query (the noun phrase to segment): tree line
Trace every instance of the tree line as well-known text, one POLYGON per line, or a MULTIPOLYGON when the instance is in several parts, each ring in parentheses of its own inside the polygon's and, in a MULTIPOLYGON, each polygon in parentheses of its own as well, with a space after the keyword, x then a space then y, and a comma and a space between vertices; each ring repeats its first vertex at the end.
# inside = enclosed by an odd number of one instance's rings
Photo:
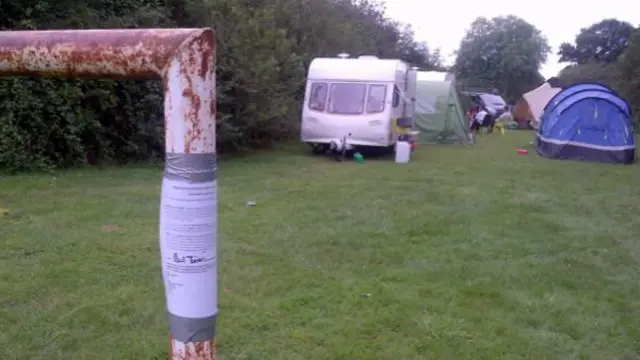
MULTIPOLYGON (((462 88, 497 89, 509 101, 513 103, 525 93, 542 84, 545 80, 539 72, 540 67, 547 61, 550 48, 546 38, 535 26, 516 16, 506 16, 489 19, 481 17, 475 20, 460 43, 454 68, 462 88)), ((605 84, 612 88, 629 103, 634 113, 636 125, 640 125, 640 28, 626 22, 615 19, 604 19, 599 22, 581 29, 572 41, 563 43, 558 50, 559 61, 568 65, 556 76, 562 86, 569 86, 581 82, 596 82, 605 84)))
MULTIPOLYGON (((217 38, 217 134, 219 151, 228 152, 261 147, 298 136, 300 105, 304 90, 306 68, 313 58, 347 52, 353 55, 371 54, 388 58, 400 58, 425 70, 441 68, 440 55, 415 39, 411 27, 386 17, 383 5, 375 0, 90 0, 81 1, 5 0, 0 3, 0 26, 4 30, 24 30, 106 28, 202 27, 214 27, 217 38)), ((0 78, 0 172, 33 170, 80 165, 84 163, 160 160, 164 152, 162 85, 155 81, 131 81, 31 78, 0 78)))
POLYGON ((562 44, 559 53, 561 62, 570 63, 560 72, 559 77, 565 86, 580 82, 597 82, 605 84, 617 91, 630 105, 632 109, 637 131, 640 124, 640 27, 636 27, 630 23, 613 19, 606 19, 581 30, 576 36, 573 42, 562 44))

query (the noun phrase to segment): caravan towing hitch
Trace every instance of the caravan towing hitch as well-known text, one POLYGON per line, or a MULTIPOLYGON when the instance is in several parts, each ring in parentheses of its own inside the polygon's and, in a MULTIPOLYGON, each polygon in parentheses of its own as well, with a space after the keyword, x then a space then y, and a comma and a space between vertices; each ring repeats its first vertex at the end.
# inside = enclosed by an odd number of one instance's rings
POLYGON ((347 137, 351 137, 351 133, 347 134, 349 135, 343 137, 341 145, 336 142, 332 141, 329 145, 329 149, 327 151, 327 155, 333 156, 335 161, 340 162, 346 157, 346 153, 348 149, 347 137))

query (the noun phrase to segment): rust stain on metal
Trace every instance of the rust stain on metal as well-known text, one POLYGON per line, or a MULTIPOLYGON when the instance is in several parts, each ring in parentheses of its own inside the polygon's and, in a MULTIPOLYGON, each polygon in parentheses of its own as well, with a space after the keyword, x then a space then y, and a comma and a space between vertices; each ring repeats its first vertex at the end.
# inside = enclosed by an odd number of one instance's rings
POLYGON ((207 36, 213 36, 213 32, 201 29, 111 29, 107 30, 65 30, 43 31, 0 31, 0 75, 19 75, 115 77, 120 78, 160 78, 165 67, 180 45, 191 37, 207 33, 207 36))
MULTIPOLYGON (((209 95, 210 101, 210 112, 212 116, 216 116, 217 112, 217 98, 216 87, 214 86, 211 90, 211 94, 209 95)), ((212 31, 210 35, 208 40, 211 41, 212 47, 211 51, 206 58, 214 63, 209 66, 215 69, 215 50, 217 45, 215 36, 212 31)), ((209 126, 215 126, 214 124, 209 126)))
POLYGON ((192 105, 187 111, 185 115, 185 120, 192 122, 192 127, 187 133, 185 140, 185 152, 190 152, 193 142, 198 140, 202 133, 202 129, 198 126, 199 118, 198 114, 201 108, 201 101, 200 96, 195 93, 191 87, 186 87, 183 92, 183 96, 188 99, 192 105))
POLYGON ((175 345, 175 340, 172 339, 171 344, 171 360, 216 360, 216 349, 215 338, 209 341, 192 343, 188 343, 184 344, 184 349, 176 349, 175 345))
POLYGON ((210 104, 215 99, 209 98, 213 90, 202 88, 203 84, 199 81, 203 79, 208 79, 214 77, 214 64, 215 38, 213 32, 206 32, 193 39, 188 43, 186 48, 182 50, 183 58, 181 59, 179 71, 184 82, 184 87, 182 93, 184 100, 189 106, 184 109, 183 115, 186 122, 191 123, 185 135, 185 153, 193 152, 197 150, 196 144, 201 144, 209 140, 206 134, 211 132, 211 125, 207 128, 203 128, 201 122, 202 118, 215 117, 215 108, 210 105, 205 108, 203 105, 208 101, 210 104))
POLYGON ((214 59, 214 50, 216 45, 216 41, 213 32, 205 34, 198 39, 198 45, 202 52, 202 62, 200 68, 199 77, 206 77, 212 67, 212 63, 214 59))

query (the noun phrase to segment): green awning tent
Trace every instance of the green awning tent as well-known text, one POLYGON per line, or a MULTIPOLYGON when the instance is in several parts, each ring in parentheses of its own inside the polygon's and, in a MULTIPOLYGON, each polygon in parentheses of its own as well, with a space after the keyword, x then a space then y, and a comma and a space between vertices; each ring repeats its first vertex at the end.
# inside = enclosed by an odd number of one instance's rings
POLYGON ((441 143, 450 143, 469 144, 468 125, 459 100, 452 73, 430 72, 417 72, 417 78, 415 112, 413 124, 414 130, 419 131, 417 138, 418 144, 441 143))

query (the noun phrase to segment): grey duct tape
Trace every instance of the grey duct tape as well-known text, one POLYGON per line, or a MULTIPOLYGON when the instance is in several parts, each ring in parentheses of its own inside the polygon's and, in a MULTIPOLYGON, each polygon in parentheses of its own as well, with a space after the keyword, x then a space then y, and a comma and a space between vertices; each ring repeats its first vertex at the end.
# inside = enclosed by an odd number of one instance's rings
POLYGON ((216 180, 216 168, 217 166, 215 153, 166 153, 165 160, 165 166, 164 177, 171 180, 184 180, 192 182, 207 182, 216 180))
POLYGON ((216 315, 205 318, 188 318, 182 317, 168 313, 169 321, 170 333, 173 338, 184 343, 193 342, 201 342, 210 340, 215 338, 216 322, 216 315))

